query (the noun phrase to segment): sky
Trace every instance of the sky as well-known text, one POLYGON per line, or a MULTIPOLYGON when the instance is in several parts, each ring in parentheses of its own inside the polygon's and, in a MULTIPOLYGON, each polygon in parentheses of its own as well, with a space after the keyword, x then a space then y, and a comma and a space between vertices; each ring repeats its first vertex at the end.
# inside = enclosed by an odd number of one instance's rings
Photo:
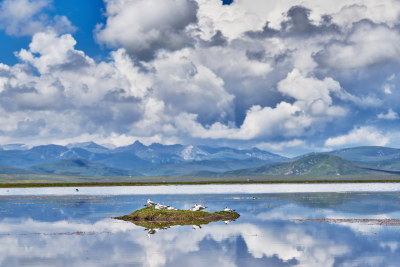
POLYGON ((297 155, 313 151, 325 151, 348 147, 367 145, 400 147, 400 93, 398 89, 400 74, 400 0, 302 0, 236 0, 232 1, 210 0, 93 0, 89 1, 33 0, 1 0, 0 6, 0 144, 24 143, 28 145, 61 144, 92 141, 113 146, 128 145, 137 140, 146 143, 210 145, 243 148, 256 147, 283 155, 297 155))

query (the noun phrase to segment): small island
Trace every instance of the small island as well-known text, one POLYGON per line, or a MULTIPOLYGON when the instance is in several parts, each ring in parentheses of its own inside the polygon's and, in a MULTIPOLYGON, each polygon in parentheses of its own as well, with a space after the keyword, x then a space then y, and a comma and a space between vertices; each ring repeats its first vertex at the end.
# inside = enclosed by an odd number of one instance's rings
POLYGON ((142 226, 148 228, 163 228, 172 226, 177 225, 202 225, 217 221, 223 221, 228 222, 233 221, 240 217, 238 213, 233 210, 227 211, 219 211, 212 213, 207 212, 199 210, 195 211, 191 210, 180 210, 160 209, 150 206, 133 212, 133 213, 119 217, 114 217, 117 219, 131 222, 137 225, 142 226))

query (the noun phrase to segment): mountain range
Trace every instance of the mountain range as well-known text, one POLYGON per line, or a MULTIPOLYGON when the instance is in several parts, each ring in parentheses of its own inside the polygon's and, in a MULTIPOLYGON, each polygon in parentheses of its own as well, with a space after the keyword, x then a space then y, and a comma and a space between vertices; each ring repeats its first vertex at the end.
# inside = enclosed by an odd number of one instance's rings
POLYGON ((340 175, 394 174, 400 174, 400 149, 374 146, 348 148, 324 153, 314 153, 290 159, 273 153, 255 148, 247 149, 238 149, 227 147, 216 147, 185 145, 164 145, 155 143, 147 146, 137 141, 130 145, 111 149, 92 142, 70 144, 65 146, 55 145, 44 145, 30 148, 23 144, 12 144, 0 146, 0 174, 61 174, 91 176, 198 176, 278 175, 282 176, 293 175, 298 176, 307 175, 311 176, 340 175))
POLYGON ((4 174, 26 173, 65 174, 104 176, 137 176, 180 175, 198 171, 206 171, 221 172, 238 169, 255 167, 278 162, 286 162, 288 158, 255 148, 243 150, 226 147, 215 147, 187 145, 164 145, 155 143, 147 146, 137 141, 131 145, 111 149, 92 142, 72 144, 66 146, 54 145, 46 145, 29 148, 22 144, 13 144, 0 147, 0 167, 0 172, 4 174))

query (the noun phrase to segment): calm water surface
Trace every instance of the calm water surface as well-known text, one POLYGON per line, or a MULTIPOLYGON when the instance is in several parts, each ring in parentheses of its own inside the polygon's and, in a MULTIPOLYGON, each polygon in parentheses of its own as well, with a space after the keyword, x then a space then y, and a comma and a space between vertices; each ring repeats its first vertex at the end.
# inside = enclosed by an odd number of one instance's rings
POLYGON ((380 219, 389 218, 400 219, 400 192, 360 192, 356 193, 225 194, 159 195, 111 195, 27 196, 0 196, 0 266, 7 266, 397 266, 400 261, 400 226, 391 226, 368 222, 345 222, 341 223, 301 222, 297 219, 316 219, 329 218, 352 219, 380 219), (241 216, 238 220, 230 223, 216 222, 204 225, 200 228, 189 226, 176 226, 150 234, 144 228, 128 222, 115 220, 110 217, 124 215, 143 207, 148 197, 155 201, 181 208, 190 208, 195 202, 208 206, 209 211, 220 210, 227 206, 239 212, 241 216))

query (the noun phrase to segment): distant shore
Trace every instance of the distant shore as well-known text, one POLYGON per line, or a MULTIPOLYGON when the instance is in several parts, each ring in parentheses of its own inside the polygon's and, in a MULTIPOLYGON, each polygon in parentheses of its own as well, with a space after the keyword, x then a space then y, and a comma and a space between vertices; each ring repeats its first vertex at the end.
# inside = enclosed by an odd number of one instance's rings
POLYGON ((216 194, 241 195, 239 194, 251 195, 244 198, 253 199, 258 194, 262 194, 287 193, 291 194, 296 193, 338 193, 371 192, 400 192, 400 183, 384 183, 381 182, 377 183, 254 183, 242 184, 238 183, 232 184, 179 184, 181 185, 174 184, 130 186, 85 186, 79 185, 74 187, 70 186, 66 187, 59 186, 51 187, 0 188, 0 197, 27 196, 74 196, 78 197, 83 196, 99 196, 128 195, 142 195, 145 199, 150 195, 167 195, 204 194, 211 195, 216 194))
POLYGON ((37 175, 39 174, 10 175, 0 174, 0 188, 44 187, 57 187, 96 186, 148 186, 171 185, 195 185, 218 184, 290 184, 297 183, 301 184, 314 183, 320 184, 327 183, 400 183, 400 175, 352 175, 340 176, 334 175, 330 176, 292 175, 273 175, 241 176, 218 177, 196 176, 85 176, 69 175, 51 174, 37 175))
POLYGON ((0 183, 0 188, 20 188, 43 187, 95 187, 118 186, 154 186, 177 185, 221 185, 225 184, 229 185, 242 184, 329 184, 336 183, 340 184, 347 183, 400 183, 400 179, 392 180, 322 180, 280 180, 258 181, 202 181, 180 182, 75 182, 67 183, 69 182, 49 183, 44 182, 42 183, 0 183))

